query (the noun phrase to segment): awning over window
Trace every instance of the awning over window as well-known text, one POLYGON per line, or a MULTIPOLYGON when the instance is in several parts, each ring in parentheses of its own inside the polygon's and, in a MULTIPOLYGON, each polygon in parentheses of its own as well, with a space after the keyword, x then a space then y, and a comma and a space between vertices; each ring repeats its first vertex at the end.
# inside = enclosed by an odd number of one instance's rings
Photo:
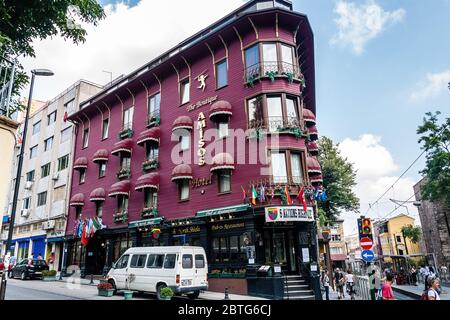
POLYGON ((311 175, 315 175, 320 174, 322 173, 320 164, 319 163, 316 157, 307 157, 307 169, 309 174, 311 175))
POLYGON ((187 179, 191 180, 193 179, 192 170, 190 166, 186 164, 180 164, 173 169, 172 174, 172 179, 170 180, 174 181, 183 179, 187 179))
POLYGON ((187 116, 179 116, 174 122, 172 127, 172 131, 175 131, 181 129, 193 130, 193 122, 191 118, 187 116))
POLYGON ((311 182, 312 183, 314 184, 323 183, 323 179, 322 175, 316 175, 318 176, 314 176, 310 178, 311 182))
POLYGON ((314 141, 318 139, 318 131, 315 125, 313 126, 312 126, 308 128, 307 128, 309 139, 312 141, 314 141))
POLYGON ((96 151, 93 157, 93 162, 97 162, 108 161, 109 157, 109 153, 108 150, 104 149, 100 149, 96 151))
POLYGON ((212 167, 210 171, 212 172, 217 170, 228 169, 234 170, 235 169, 234 164, 234 160, 232 156, 228 153, 220 153, 215 156, 214 157, 212 163, 212 167))
POLYGON ((105 201, 106 199, 106 192, 104 188, 98 188, 94 190, 93 190, 90 195, 90 200, 91 202, 100 201, 105 201))
POLYGON ((126 140, 122 140, 114 144, 114 146, 111 152, 112 155, 118 155, 121 153, 119 152, 131 153, 132 151, 133 145, 133 141, 130 139, 124 139, 126 140))
POLYGON ((73 169, 74 168, 76 170, 82 170, 87 168, 88 164, 88 159, 85 157, 80 157, 79 159, 78 157, 74 163, 73 169))
POLYGON ((232 107, 230 103, 226 101, 222 100, 216 102, 212 105, 210 109, 209 118, 213 121, 215 117, 222 116, 231 116, 232 114, 232 107))
POLYGON ((314 156, 318 155, 319 151, 319 150, 318 146, 316 142, 308 142, 307 144, 307 148, 310 153, 314 156))
POLYGON ((304 108, 303 107, 302 113, 304 122, 305 122, 307 126, 314 126, 316 123, 316 117, 312 111, 308 109, 304 108))
POLYGON ((153 127, 153 128, 145 130, 139 135, 137 139, 137 143, 138 145, 142 145, 145 143, 150 141, 155 142, 159 144, 161 132, 160 134, 160 128, 158 127, 153 127))
POLYGON ((139 191, 144 189, 145 188, 149 188, 156 189, 156 191, 159 187, 160 178, 158 173, 150 173, 142 176, 138 178, 136 183, 135 190, 139 191))
POLYGON ((73 195, 71 199, 70 200, 70 206, 76 207, 77 206, 84 206, 84 195, 82 193, 78 193, 78 194, 73 195))
POLYGON ((125 180, 116 183, 112 185, 109 191, 108 196, 110 197, 114 197, 118 195, 124 195, 128 196, 131 188, 131 184, 129 180, 125 180))

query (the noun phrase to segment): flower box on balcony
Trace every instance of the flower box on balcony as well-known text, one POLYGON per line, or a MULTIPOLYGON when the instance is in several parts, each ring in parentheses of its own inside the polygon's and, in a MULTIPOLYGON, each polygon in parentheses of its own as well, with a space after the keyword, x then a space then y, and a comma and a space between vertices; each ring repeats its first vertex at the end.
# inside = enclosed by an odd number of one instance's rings
POLYGON ((143 171, 147 171, 157 169, 159 168, 159 163, 158 158, 153 158, 148 160, 144 162, 143 161, 142 167, 143 171))
POLYGON ((131 129, 123 129, 123 130, 119 132, 119 139, 123 139, 130 138, 133 136, 133 130, 131 129))
POLYGON ((131 170, 127 168, 128 169, 121 169, 117 174, 118 179, 129 178, 131 177, 131 170))
POLYGON ((155 218, 158 216, 158 212, 156 208, 144 208, 141 214, 141 217, 142 219, 155 218))
POLYGON ((278 128, 278 132, 281 133, 285 133, 294 135, 297 139, 304 138, 305 140, 308 136, 307 133, 303 132, 300 127, 296 127, 294 126, 292 127, 284 127, 278 128))
POLYGON ((121 213, 117 213, 113 216, 115 224, 116 223, 124 222, 128 220, 128 216, 127 212, 123 212, 121 213))
POLYGON ((155 116, 150 116, 148 120, 147 126, 148 128, 155 127, 159 126, 161 122, 160 116, 158 115, 153 115, 155 116))

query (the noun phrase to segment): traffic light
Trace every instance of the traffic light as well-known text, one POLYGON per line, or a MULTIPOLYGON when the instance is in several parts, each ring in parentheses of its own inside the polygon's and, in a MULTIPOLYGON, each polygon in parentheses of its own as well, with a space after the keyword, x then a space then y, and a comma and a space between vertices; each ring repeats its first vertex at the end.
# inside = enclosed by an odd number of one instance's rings
POLYGON ((366 218, 362 219, 362 234, 365 235, 372 235, 372 227, 371 220, 369 218, 366 218))

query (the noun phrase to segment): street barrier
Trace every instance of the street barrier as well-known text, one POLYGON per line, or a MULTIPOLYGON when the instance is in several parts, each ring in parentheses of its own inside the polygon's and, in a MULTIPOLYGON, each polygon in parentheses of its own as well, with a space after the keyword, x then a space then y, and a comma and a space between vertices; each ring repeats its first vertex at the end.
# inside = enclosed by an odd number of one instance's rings
POLYGON ((356 295, 360 300, 371 300, 370 289, 369 277, 367 276, 354 276, 355 287, 356 295))

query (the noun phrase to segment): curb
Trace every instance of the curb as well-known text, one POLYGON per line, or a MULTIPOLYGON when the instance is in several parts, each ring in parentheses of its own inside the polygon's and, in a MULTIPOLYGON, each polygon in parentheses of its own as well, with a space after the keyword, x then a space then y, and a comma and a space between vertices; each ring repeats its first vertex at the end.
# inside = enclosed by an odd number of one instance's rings
POLYGON ((420 299, 421 295, 407 290, 396 287, 392 287, 393 291, 395 291, 410 297, 413 298, 418 299, 416 300, 420 299))

